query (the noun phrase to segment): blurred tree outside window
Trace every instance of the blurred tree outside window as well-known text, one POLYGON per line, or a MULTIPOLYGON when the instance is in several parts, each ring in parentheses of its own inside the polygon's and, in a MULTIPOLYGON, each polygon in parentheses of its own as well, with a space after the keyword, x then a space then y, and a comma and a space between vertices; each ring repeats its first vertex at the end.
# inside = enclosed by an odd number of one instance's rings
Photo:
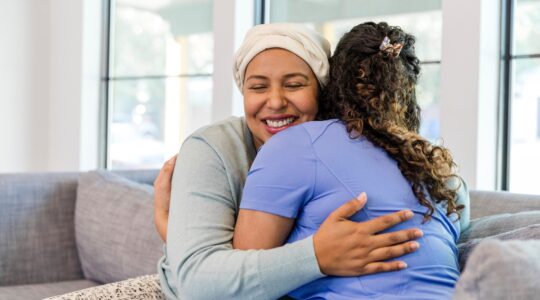
POLYGON ((323 34, 330 42, 334 49, 342 35, 358 24, 369 21, 384 22, 394 26, 399 26, 416 37, 416 52, 422 63, 421 75, 417 89, 417 98, 422 110, 421 134, 432 141, 439 142, 440 136, 440 120, 439 113, 440 91, 440 67, 442 35, 442 23, 441 0, 417 0, 413 1, 389 0, 299 0, 292 1, 282 0, 266 0, 266 10, 265 15, 269 17, 269 22, 289 22, 305 24, 323 34))
POLYGON ((109 57, 108 75, 106 79, 108 88, 107 153, 107 169, 128 169, 159 168, 167 158, 177 153, 183 140, 195 130, 211 122, 213 55, 212 13, 213 0, 158 0, 154 1, 132 0, 110 0, 109 57))

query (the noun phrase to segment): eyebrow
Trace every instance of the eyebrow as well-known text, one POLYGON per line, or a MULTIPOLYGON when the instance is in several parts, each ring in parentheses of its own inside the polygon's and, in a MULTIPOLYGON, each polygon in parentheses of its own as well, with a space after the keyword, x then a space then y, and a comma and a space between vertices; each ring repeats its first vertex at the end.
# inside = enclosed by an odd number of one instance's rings
MULTIPOLYGON (((298 76, 302 77, 306 80, 309 80, 309 77, 306 75, 302 73, 297 72, 295 73, 290 73, 285 75, 284 78, 286 79, 298 76)), ((259 79, 264 80, 269 79, 265 76, 261 75, 252 75, 245 79, 245 81, 247 81, 251 79, 259 79)))
POLYGON ((295 73, 288 74, 284 76, 286 79, 298 76, 302 77, 306 80, 309 80, 309 77, 306 75, 302 73, 297 73, 299 72, 295 73))

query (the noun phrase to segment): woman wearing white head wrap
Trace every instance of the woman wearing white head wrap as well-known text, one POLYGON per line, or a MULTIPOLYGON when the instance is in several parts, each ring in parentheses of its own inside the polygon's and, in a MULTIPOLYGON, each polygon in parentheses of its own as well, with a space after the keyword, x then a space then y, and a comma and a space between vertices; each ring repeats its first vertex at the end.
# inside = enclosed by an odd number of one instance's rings
POLYGON ((281 48, 293 53, 304 60, 309 66, 317 78, 320 85, 323 87, 327 79, 329 66, 328 59, 330 55, 330 44, 326 39, 316 32, 305 27, 294 24, 282 23, 273 24, 259 25, 254 27, 248 31, 242 44, 235 54, 233 70, 234 77, 238 88, 242 91, 245 72, 247 66, 256 55, 265 50, 273 48, 281 48))
MULTIPOLYGON (((380 262, 386 259, 370 259, 369 254, 372 249, 361 242, 367 237, 409 218, 403 213, 397 213, 362 224, 345 220, 360 208, 360 202, 356 198, 336 210, 315 235, 294 243, 270 250, 256 251, 232 250, 233 232, 245 178, 256 153, 256 149, 274 134, 295 124, 313 120, 317 112, 317 95, 327 80, 329 47, 328 42, 317 33, 299 25, 285 24, 267 24, 258 26, 249 31, 244 42, 235 56, 234 73, 235 79, 244 96, 246 118, 234 118, 200 129, 185 141, 178 156, 172 180, 173 159, 163 167, 155 183, 155 223, 162 238, 167 241, 166 254, 159 263, 161 286, 168 299, 275 299, 302 285, 327 275, 355 275, 399 269, 399 262, 380 262)), ((412 251, 404 242, 413 238, 410 231, 400 231, 387 237, 392 243, 390 259, 412 251)))

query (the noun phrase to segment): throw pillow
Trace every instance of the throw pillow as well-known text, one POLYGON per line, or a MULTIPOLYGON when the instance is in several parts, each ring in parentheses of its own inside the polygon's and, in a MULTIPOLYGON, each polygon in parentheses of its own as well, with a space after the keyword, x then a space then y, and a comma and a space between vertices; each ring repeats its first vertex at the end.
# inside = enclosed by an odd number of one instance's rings
POLYGON ((454 300, 480 300, 484 299, 497 300, 504 300, 508 299, 519 300, 537 299, 540 294, 540 252, 540 241, 536 240, 516 241, 501 241, 493 239, 488 239, 479 244, 472 253, 466 268, 456 286, 454 300))
POLYGON ((108 171, 93 171, 85 173, 80 176, 77 192, 77 201, 75 207, 75 231, 77 246, 82 268, 85 278, 101 283, 106 283, 118 281, 142 275, 157 273, 157 262, 162 255, 162 242, 154 227, 153 214, 153 191, 151 186, 132 182, 108 171))

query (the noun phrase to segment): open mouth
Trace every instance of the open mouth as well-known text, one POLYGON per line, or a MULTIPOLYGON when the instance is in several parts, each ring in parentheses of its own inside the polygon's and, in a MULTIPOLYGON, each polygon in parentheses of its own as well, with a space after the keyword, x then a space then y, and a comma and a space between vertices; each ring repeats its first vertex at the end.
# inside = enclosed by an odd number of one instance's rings
POLYGON ((288 117, 277 119, 268 119, 264 120, 264 121, 268 127, 273 128, 278 128, 285 127, 293 123, 297 118, 298 117, 291 116, 289 117, 288 117))

